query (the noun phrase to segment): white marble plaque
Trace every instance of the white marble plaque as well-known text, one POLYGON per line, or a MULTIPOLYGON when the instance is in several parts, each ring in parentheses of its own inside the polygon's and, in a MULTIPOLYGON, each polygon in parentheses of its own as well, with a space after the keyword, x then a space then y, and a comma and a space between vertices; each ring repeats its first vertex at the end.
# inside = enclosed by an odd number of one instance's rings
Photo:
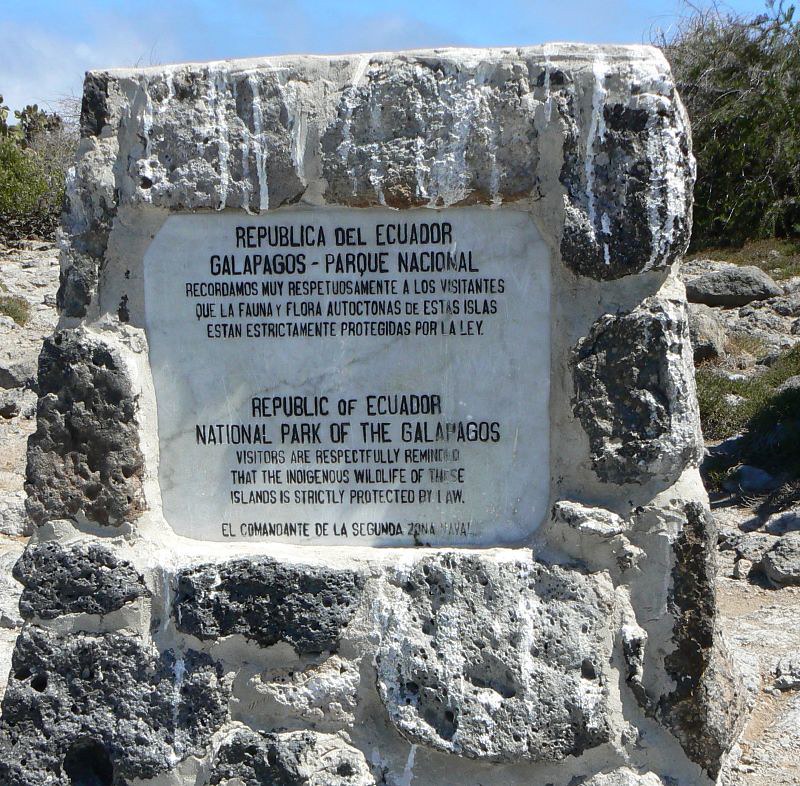
POLYGON ((229 213, 170 216, 145 256, 146 324, 158 411, 161 491, 165 518, 177 533, 197 539, 353 545, 498 545, 522 542, 540 524, 548 503, 549 478, 550 286, 549 251, 529 216, 522 211, 456 208, 439 211, 295 209, 259 217, 229 213))

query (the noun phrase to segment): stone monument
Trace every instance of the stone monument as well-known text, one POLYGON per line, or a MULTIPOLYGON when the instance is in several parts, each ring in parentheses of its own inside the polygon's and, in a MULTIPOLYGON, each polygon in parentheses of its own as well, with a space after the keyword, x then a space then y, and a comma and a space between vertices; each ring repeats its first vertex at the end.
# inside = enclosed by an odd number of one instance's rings
POLYGON ((28 510, 38 529, 16 569, 26 627, 17 642, 2 718, 0 781, 11 786, 321 784, 604 786, 713 783, 741 725, 744 697, 716 625, 713 562, 715 536, 697 468, 701 447, 684 292, 674 269, 689 240, 693 165, 688 125, 666 62, 655 48, 558 45, 518 49, 444 50, 334 57, 286 57, 87 73, 80 149, 67 186, 58 328, 40 352, 37 429, 28 446, 28 510))

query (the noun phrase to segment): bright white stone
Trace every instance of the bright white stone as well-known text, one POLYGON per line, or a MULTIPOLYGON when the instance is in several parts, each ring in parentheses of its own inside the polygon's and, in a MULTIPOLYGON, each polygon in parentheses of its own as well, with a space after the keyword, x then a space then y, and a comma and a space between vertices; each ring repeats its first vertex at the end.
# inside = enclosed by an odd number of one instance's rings
POLYGON ((154 240, 145 258, 145 311, 159 420, 160 480, 165 518, 178 533, 196 538, 402 545, 415 543, 496 545, 521 541, 539 525, 547 508, 549 473, 550 264, 548 250, 528 213, 511 209, 462 208, 438 211, 342 210, 288 210, 257 218, 236 213, 171 216, 154 240), (258 239, 258 227, 294 228, 307 227, 306 240, 324 231, 325 246, 237 248, 237 227, 254 227, 248 238, 258 239), (394 237, 386 227, 397 224, 440 226, 440 243, 378 244, 394 237), (468 269, 440 271, 401 269, 400 253, 438 252, 468 269), (302 293, 291 289, 313 282, 325 287, 371 282, 385 286, 380 294, 302 293), (400 396, 412 407, 422 401, 423 412, 386 414, 384 396, 400 396), (336 268, 339 254, 360 254, 354 265, 377 264, 381 272, 336 268), (300 396, 304 413, 289 416, 273 397, 300 396), (270 255, 273 271, 246 269, 246 255, 270 255), (446 282, 481 284, 482 293, 446 291, 446 282), (208 285, 245 285, 249 294, 220 294, 208 285), (230 444, 249 432, 273 444, 230 444), (443 450, 436 460, 409 454, 414 450, 443 450), (319 473, 309 480, 288 475, 300 470, 319 473), (346 455, 355 464, 336 460, 341 450, 366 452, 346 455), (301 326, 324 335, 290 335, 301 326), (263 534, 253 523, 279 525, 263 534), (258 303, 265 311, 259 316, 245 313, 258 303), (264 330, 280 330, 281 336, 263 337, 264 330), (273 451, 246 457, 241 451, 273 451), (296 451, 308 451, 306 464, 296 451), (262 284, 275 288, 262 295, 262 284))

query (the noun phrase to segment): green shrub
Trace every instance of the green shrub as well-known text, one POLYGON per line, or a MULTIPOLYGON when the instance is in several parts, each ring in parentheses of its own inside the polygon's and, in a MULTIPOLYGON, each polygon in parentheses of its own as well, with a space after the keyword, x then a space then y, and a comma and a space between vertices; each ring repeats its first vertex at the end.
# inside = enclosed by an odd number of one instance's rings
POLYGON ((795 477, 800 476, 800 389, 791 389, 780 392, 776 389, 790 377, 800 375, 800 345, 784 353, 764 372, 746 380, 730 380, 711 365, 700 366, 696 374, 698 400, 705 439, 723 439, 739 433, 744 434, 743 459, 763 468, 782 473, 786 472, 795 477), (741 396, 743 401, 733 407, 724 400, 726 393, 741 396))
POLYGON ((73 119, 66 123, 56 114, 43 112, 35 104, 15 113, 17 125, 7 125, 8 109, 3 104, 0 95, 0 240, 13 241, 28 237, 47 237, 52 235, 58 223, 63 201, 65 175, 72 160, 77 143, 77 124, 73 119))
POLYGON ((769 2, 765 14, 749 18, 713 10, 694 13, 670 36, 661 35, 659 42, 670 63, 691 121, 698 174, 695 195, 693 249, 741 244, 747 239, 800 236, 800 37, 800 22, 795 20, 795 6, 769 2))
POLYGON ((11 139, 0 140, 0 213, 13 216, 35 212, 48 194, 48 180, 43 167, 36 155, 22 148, 11 139))

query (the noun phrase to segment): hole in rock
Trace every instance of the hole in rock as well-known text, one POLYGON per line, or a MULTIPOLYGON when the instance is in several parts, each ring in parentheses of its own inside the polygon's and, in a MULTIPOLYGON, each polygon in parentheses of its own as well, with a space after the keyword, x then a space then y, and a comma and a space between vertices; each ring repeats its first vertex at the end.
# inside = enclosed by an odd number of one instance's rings
POLYGON ((94 483, 88 483, 84 488, 84 493, 87 498, 91 501, 95 501, 99 496, 102 490, 101 485, 94 483))
POLYGON ((71 786, 110 786, 113 782, 113 766, 105 747, 97 741, 84 741, 73 744, 64 758, 63 769, 69 778, 71 786))
POLYGON ((15 679, 20 680, 24 680, 30 677, 32 672, 30 668, 26 665, 18 669, 14 674, 15 679))
POLYGON ((48 680, 46 673, 41 673, 34 676, 30 684, 32 688, 38 692, 42 692, 46 689, 48 680))
MULTIPOLYGON (((443 712, 438 708, 428 707, 424 709, 422 714, 424 719, 436 732, 442 739, 451 740, 455 735, 459 724, 454 712, 448 709, 443 712)), ((438 698, 437 701, 442 701, 438 698)))

